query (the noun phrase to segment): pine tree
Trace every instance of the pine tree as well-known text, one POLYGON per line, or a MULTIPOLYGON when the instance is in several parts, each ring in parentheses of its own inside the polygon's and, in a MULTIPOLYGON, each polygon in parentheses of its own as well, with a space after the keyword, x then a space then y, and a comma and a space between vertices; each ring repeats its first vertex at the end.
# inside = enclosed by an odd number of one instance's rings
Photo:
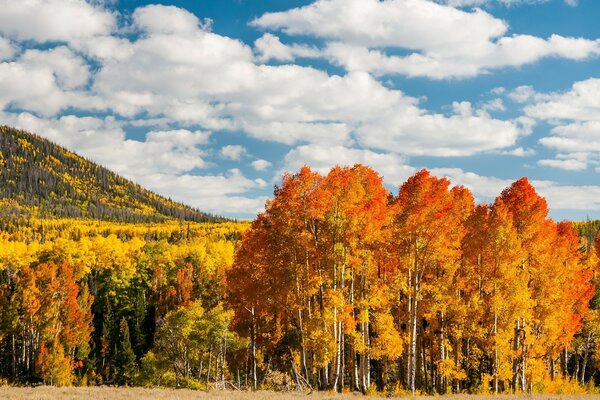
POLYGON ((120 385, 130 385, 132 382, 137 370, 136 359, 135 353, 133 351, 130 340, 129 327, 124 317, 120 322, 119 327, 119 343, 116 356, 118 374, 115 381, 120 385))

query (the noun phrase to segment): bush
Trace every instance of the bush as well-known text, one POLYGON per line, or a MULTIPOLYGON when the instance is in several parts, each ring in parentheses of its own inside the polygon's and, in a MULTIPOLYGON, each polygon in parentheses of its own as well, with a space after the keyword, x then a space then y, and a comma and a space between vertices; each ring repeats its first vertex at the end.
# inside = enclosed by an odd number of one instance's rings
POLYGON ((270 371, 265 378, 261 388, 265 390, 270 390, 278 392, 290 391, 295 388, 295 384, 290 375, 289 374, 277 371, 270 371))

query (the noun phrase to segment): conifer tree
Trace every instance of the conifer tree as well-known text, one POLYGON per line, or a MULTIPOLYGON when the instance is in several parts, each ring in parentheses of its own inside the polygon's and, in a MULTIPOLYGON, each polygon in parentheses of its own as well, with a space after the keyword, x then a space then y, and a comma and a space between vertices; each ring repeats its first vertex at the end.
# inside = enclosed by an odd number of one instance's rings
POLYGON ((122 318, 119 325, 119 342, 116 357, 118 374, 116 378, 116 383, 120 385, 130 385, 132 382, 137 370, 136 357, 131 345, 129 329, 126 319, 122 318))

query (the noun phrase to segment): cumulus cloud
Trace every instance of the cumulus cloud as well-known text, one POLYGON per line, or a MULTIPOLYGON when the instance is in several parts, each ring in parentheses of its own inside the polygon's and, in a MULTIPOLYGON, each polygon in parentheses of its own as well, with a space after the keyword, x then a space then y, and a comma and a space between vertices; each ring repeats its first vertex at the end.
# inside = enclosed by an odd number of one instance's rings
POLYGON ((479 8, 467 11, 453 6, 465 6, 465 3, 440 4, 427 0, 318 0, 309 5, 280 12, 267 13, 252 21, 251 25, 262 28, 281 31, 290 36, 308 35, 326 40, 323 54, 329 61, 350 71, 368 71, 377 74, 403 74, 409 76, 424 76, 437 79, 452 77, 468 77, 475 76, 496 68, 520 66, 531 63, 545 57, 557 57, 578 60, 600 54, 600 43, 596 40, 552 35, 547 39, 523 34, 508 35, 508 24, 479 8), (409 54, 403 56, 387 55, 385 48, 399 48, 408 50, 409 54))
POLYGON ((508 155, 518 157, 526 157, 531 156, 536 154, 535 150, 531 148, 528 148, 518 147, 513 149, 501 151, 500 154, 504 155, 508 155))
POLYGON ((263 188, 267 185, 262 179, 252 180, 245 177, 239 169, 232 169, 223 174, 215 175, 197 175, 185 174, 181 175, 157 174, 150 175, 142 178, 141 183, 146 186, 152 188, 159 193, 168 193, 174 200, 181 201, 203 210, 216 213, 226 213, 232 215, 252 215, 263 209, 267 196, 249 196, 244 194, 254 189, 263 188))
POLYGON ((94 96, 86 90, 85 86, 90 78, 89 66, 84 59, 65 46, 61 46, 45 50, 29 49, 22 53, 19 58, 11 62, 0 62, 0 86, 2 90, 0 94, 0 108, 11 106, 38 113, 48 116, 52 116, 69 107, 73 108, 90 110, 104 108, 103 100, 94 96))
POLYGON ((227 159, 238 161, 247 154, 246 148, 240 145, 227 145, 222 147, 220 151, 221 156, 227 159))
MULTIPOLYGON (((143 31, 149 33, 158 33, 169 34, 173 33, 182 34, 195 33, 200 24, 200 20, 195 15, 175 6, 155 5, 149 5, 147 6, 138 8, 134 11, 133 16, 134 26, 143 31)), ((210 26, 202 26, 202 28, 210 28, 210 26)))
POLYGON ((17 51, 17 49, 13 43, 9 40, 0 36, 0 61, 2 61, 10 59, 14 56, 17 51))
POLYGON ((318 49, 305 45, 294 44, 290 45, 283 44, 278 37, 270 33, 266 33, 254 42, 255 50, 257 54, 257 60, 260 62, 265 62, 270 60, 283 61, 288 62, 293 61, 298 57, 306 57, 315 58, 320 57, 321 53, 318 49))
POLYGON ((543 159, 538 161, 538 165, 551 167, 571 171, 578 171, 586 169, 587 163, 583 161, 575 159, 543 159))
POLYGON ((535 99, 535 103, 530 105, 525 108, 525 112, 529 115, 536 118, 547 120, 600 121, 600 79, 595 78, 591 78, 586 80, 575 82, 572 86, 570 90, 562 93, 558 92, 544 95, 535 99))
POLYGON ((251 162, 252 169, 253 168, 257 171, 263 171, 271 167, 272 163, 266 160, 262 159, 258 159, 251 162))
POLYGON ((51 42, 69 42, 83 40, 102 35, 109 35, 116 27, 116 16, 100 6, 95 6, 83 0, 30 0, 24 1, 0 0, 0 33, 17 40, 31 40, 42 43, 51 42))
POLYGON ((534 118, 545 121, 555 126, 550 130, 550 135, 543 137, 539 140, 541 144, 558 152, 556 159, 550 160, 542 160, 537 164, 570 170, 582 170, 586 168, 591 159, 599 158, 600 154, 600 79, 591 78, 583 81, 575 82, 569 90, 563 92, 547 93, 537 93, 530 86, 525 90, 528 94, 526 98, 527 104, 524 109, 526 114, 534 118), (576 157, 565 157, 564 153, 579 155, 576 157))
POLYGON ((196 168, 203 168, 208 165, 203 159, 204 151, 196 146, 207 143, 209 132, 184 130, 156 131, 149 131, 143 141, 125 138, 124 124, 111 117, 79 117, 72 115, 55 118, 41 118, 26 112, 17 114, 3 112, 0 116, 6 124, 36 133, 54 142, 78 153, 138 182, 146 175, 160 171, 166 173, 178 173, 189 172, 196 168))

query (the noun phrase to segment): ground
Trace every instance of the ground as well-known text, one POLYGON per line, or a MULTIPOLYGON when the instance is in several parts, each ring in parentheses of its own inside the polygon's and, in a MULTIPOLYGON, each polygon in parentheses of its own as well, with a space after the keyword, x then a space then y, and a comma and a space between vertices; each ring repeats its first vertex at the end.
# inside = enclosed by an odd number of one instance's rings
MULTIPOLYGON (((325 393, 314 393, 310 395, 303 393, 279 393, 260 391, 255 393, 226 391, 213 391, 209 393, 200 391, 164 389, 122 388, 100 387, 78 388, 34 387, 16 387, 0 386, 0 399, 23 400, 46 400, 50 399, 69 400, 81 399, 90 400, 132 400, 136 399, 151 400, 186 400, 190 399, 223 400, 264 400, 268 399, 283 400, 327 400, 368 399, 373 397, 364 397, 358 394, 332 395, 325 393)), ((569 396, 549 395, 521 396, 485 396, 453 395, 444 397, 444 400, 485 400, 489 399, 500 400, 523 400, 527 399, 544 400, 553 400, 600 399, 600 396, 588 395, 573 395, 569 396)), ((418 397, 419 400, 427 400, 440 399, 440 397, 426 397, 418 397)))

